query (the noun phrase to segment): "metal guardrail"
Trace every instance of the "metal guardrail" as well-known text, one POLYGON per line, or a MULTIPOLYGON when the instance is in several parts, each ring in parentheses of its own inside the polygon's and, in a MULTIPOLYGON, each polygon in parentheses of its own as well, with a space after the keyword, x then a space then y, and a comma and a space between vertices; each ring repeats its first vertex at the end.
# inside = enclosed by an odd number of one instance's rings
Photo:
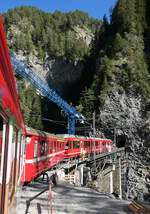
MULTIPOLYGON (((124 148, 120 148, 118 149, 114 149, 110 152, 107 151, 107 152, 101 154, 97 154, 95 158, 96 160, 104 158, 107 156, 111 156, 111 155, 124 152, 126 150, 124 148)), ((89 158, 89 162, 93 162, 94 160, 93 156, 92 158, 89 158)))

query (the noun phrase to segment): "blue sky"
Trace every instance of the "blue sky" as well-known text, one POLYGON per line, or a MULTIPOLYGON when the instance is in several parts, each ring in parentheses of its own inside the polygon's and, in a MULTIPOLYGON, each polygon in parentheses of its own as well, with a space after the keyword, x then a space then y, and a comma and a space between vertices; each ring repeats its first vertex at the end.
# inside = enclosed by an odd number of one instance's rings
POLYGON ((0 11, 1 13, 5 12, 9 9, 17 7, 24 5, 31 6, 35 6, 44 11, 53 13, 56 9, 61 11, 64 12, 74 11, 77 9, 87 12, 91 18, 92 16, 95 18, 102 19, 104 14, 106 14, 109 19, 109 9, 114 6, 117 0, 1 0, 0 7, 0 11))

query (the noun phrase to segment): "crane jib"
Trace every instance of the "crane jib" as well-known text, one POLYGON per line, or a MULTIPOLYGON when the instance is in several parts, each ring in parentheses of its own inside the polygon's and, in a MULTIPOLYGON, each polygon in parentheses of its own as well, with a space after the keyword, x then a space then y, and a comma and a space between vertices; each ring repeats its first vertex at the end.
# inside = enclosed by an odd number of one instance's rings
POLYGON ((57 104, 64 112, 68 117, 68 134, 75 134, 75 118, 80 122, 84 123, 84 116, 79 113, 76 110, 73 106, 71 106, 64 100, 51 88, 50 88, 48 84, 37 75, 33 72, 31 70, 20 58, 19 60, 15 54, 13 54, 9 49, 9 52, 13 69, 16 72, 22 77, 26 80, 30 82, 34 87, 38 89, 41 94, 45 96, 51 101, 57 104))

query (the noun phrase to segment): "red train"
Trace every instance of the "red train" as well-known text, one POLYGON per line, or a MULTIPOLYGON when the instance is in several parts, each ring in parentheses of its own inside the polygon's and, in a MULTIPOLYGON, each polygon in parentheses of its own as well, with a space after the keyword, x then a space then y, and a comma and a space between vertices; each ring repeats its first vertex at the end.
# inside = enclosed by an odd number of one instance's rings
POLYGON ((15 202, 16 191, 19 186, 21 178, 21 174, 23 167, 23 151, 24 147, 25 131, 24 121, 22 115, 19 101, 12 69, 6 40, 3 26, 1 16, 0 17, 0 213, 3 214, 12 213, 16 213, 15 210, 16 207, 15 202))
POLYGON ((24 174, 22 183, 27 182, 29 182, 42 173, 46 171, 59 162, 60 162, 66 158, 71 158, 85 156, 94 152, 94 141, 95 141, 95 152, 98 153, 106 151, 111 151, 112 147, 112 141, 107 139, 95 138, 95 140, 94 140, 91 138, 82 137, 78 137, 67 135, 62 135, 58 136, 40 131, 39 130, 35 130, 31 128, 27 128, 26 131, 27 131, 26 138, 25 161, 23 176, 24 174))

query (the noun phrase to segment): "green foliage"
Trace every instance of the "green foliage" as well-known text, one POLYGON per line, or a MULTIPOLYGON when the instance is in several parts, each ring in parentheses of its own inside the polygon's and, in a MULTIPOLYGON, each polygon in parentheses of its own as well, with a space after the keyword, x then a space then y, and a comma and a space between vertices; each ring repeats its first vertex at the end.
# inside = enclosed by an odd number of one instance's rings
MULTIPOLYGON (((150 99, 150 64, 147 59, 147 55, 149 58, 150 49, 149 40, 147 39, 150 35, 150 20, 149 16, 150 10, 150 5, 149 1, 145 0, 118 0, 113 10, 112 11, 110 25, 107 20, 105 16, 103 22, 100 32, 96 33, 92 44, 91 55, 93 59, 92 63, 95 63, 95 72, 92 84, 91 84, 87 90, 88 91, 92 90, 95 97, 94 110, 98 110, 99 105, 103 104, 109 95, 113 87, 121 88, 127 93, 132 93, 141 94, 149 103, 150 99)), ((80 104, 82 104, 80 108, 82 112, 86 111, 90 115, 90 110, 88 107, 88 103, 89 101, 83 93, 80 99, 81 100, 80 104)))
POLYGON ((43 128, 41 116, 41 101, 39 95, 36 94, 36 89, 33 87, 29 85, 30 86, 25 86, 25 82, 20 83, 20 82, 17 81, 18 89, 18 93, 20 101, 22 111, 24 119, 26 125, 37 129, 41 129, 43 128))
POLYGON ((29 7, 23 6, 19 8, 12 9, 2 15, 3 20, 8 42, 9 47, 14 49, 14 51, 23 50, 28 54, 34 52, 38 53, 39 59, 43 61, 47 52, 50 57, 61 57, 65 60, 70 60, 68 61, 74 62, 78 59, 83 59, 88 53, 89 49, 84 39, 77 39, 77 35, 73 29, 76 25, 83 29, 88 28, 94 33, 100 29, 101 23, 98 19, 90 18, 87 13, 77 10, 74 12, 63 13, 57 10, 53 14, 44 12, 34 7, 29 7))
POLYGON ((81 105, 77 106, 77 110, 83 112, 83 113, 87 118, 91 117, 94 110, 95 102, 96 98, 94 94, 94 91, 92 89, 88 89, 86 88, 82 93, 81 97, 80 104, 81 105))

